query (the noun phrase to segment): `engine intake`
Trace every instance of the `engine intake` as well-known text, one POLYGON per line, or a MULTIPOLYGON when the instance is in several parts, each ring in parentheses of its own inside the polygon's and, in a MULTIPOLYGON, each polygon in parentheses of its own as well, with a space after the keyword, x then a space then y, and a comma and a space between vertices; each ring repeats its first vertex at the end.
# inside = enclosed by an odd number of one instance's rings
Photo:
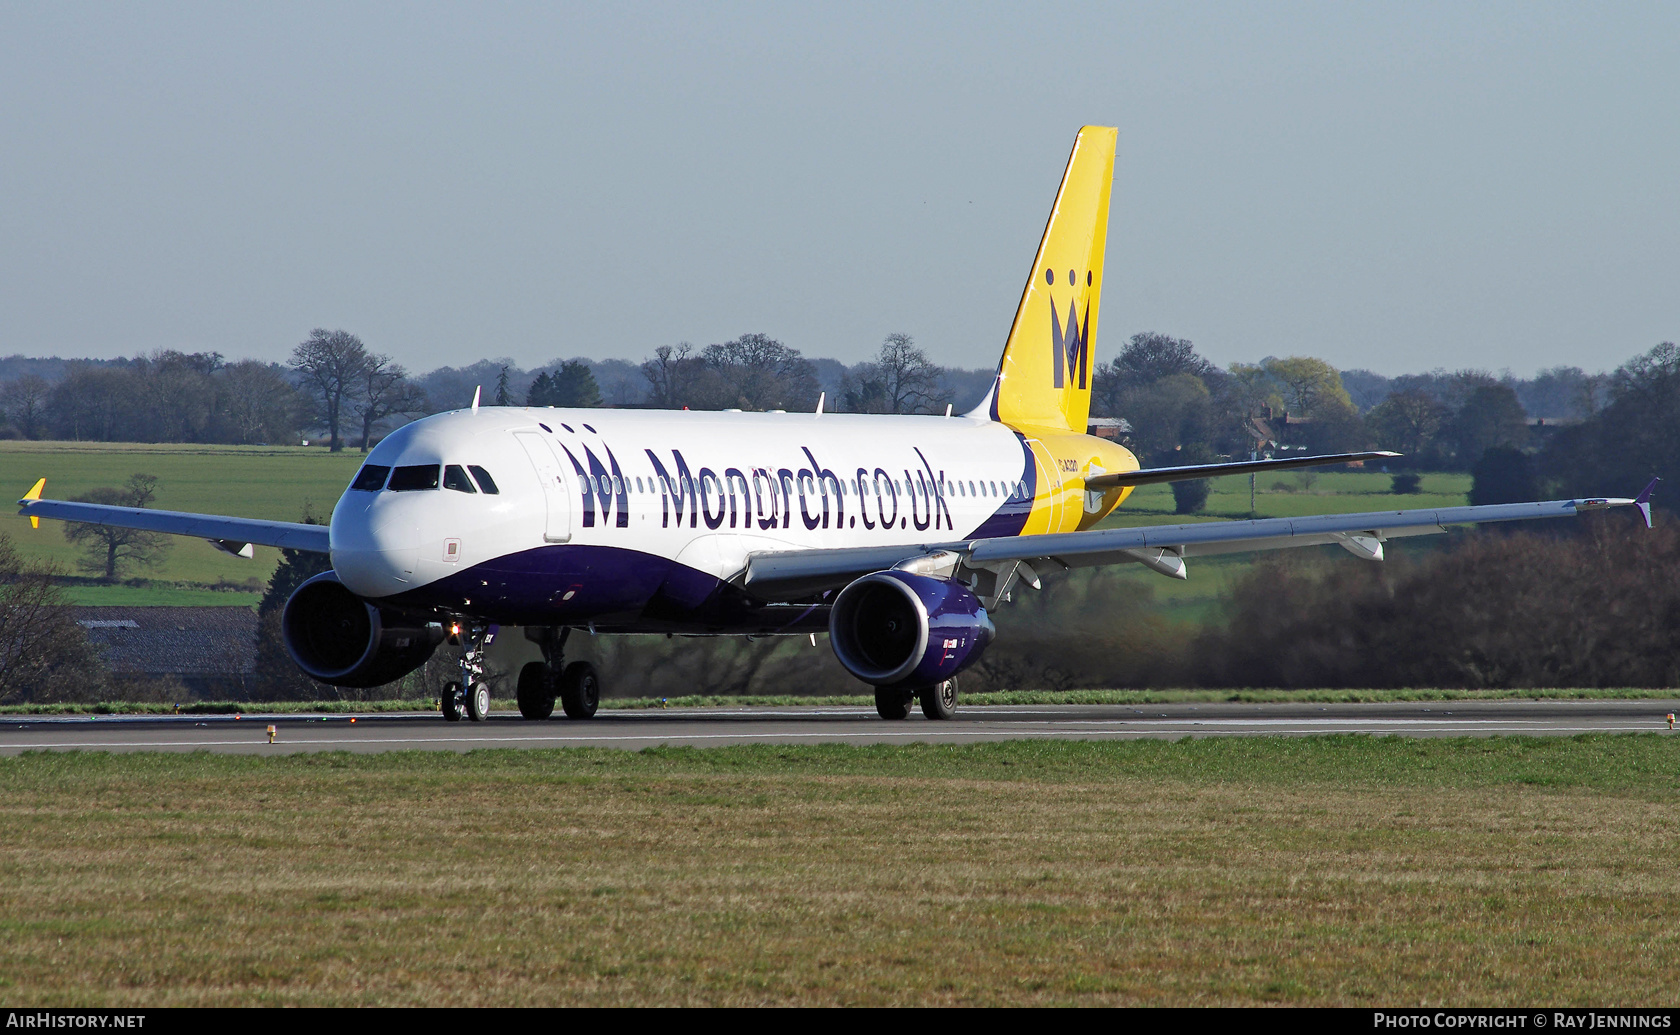
POLYGON ((862 576, 843 589, 830 609, 830 643, 840 663, 857 678, 877 686, 923 687, 937 685, 977 661, 994 635, 994 627, 976 596, 961 582, 891 569, 862 576))
POLYGON ((310 677, 331 685, 363 688, 381 685, 398 679, 425 664, 445 637, 440 623, 430 623, 410 615, 373 606, 347 589, 331 571, 306 580, 290 597, 281 616, 284 644, 296 664, 310 677))

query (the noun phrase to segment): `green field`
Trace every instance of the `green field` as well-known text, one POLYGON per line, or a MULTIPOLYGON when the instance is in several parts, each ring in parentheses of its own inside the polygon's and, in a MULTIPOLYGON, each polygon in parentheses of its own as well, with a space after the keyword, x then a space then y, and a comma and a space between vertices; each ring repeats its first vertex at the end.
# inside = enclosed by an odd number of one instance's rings
MULTIPOLYGON (((332 453, 318 448, 165 445, 0 441, 0 485, 14 488, 20 498, 39 477, 47 477, 45 496, 68 499, 100 486, 118 486, 136 472, 158 476, 156 508, 292 521, 300 520, 306 505, 325 520, 362 459, 359 452, 332 453)), ((245 586, 253 578, 265 585, 279 560, 279 551, 258 546, 254 561, 231 557, 198 540, 176 538, 162 567, 132 572, 149 583, 141 586, 75 585, 68 590, 73 603, 93 605, 254 604, 258 596, 245 586)), ((25 519, 13 518, 6 529, 26 559, 56 562, 72 573, 80 551, 64 539, 61 522, 43 521, 41 529, 32 530, 25 519)))
POLYGON ((34 754, 0 760, 0 998, 29 1005, 296 1005, 951 1004, 1653 1005, 1671 1001, 1680 945, 1670 902, 1679 874, 1680 739, 1659 734, 1567 739, 1422 740, 1352 737, 875 747, 815 747, 274 756, 34 754))
MULTIPOLYGON (((1420 494, 1400 496, 1390 493, 1391 476, 1377 472, 1336 471, 1303 478, 1300 472, 1258 477, 1255 496, 1256 514, 1261 518, 1465 506, 1472 479, 1464 473, 1424 473, 1420 494), (1288 489, 1271 488, 1279 483, 1288 489)), ((1231 582, 1249 570, 1256 555, 1234 554, 1188 560, 1188 580, 1167 579, 1137 565, 1116 569, 1119 578, 1150 587, 1155 607, 1167 618, 1198 623, 1212 617, 1231 582)), ((1098 527, 1132 527, 1249 518, 1249 481, 1245 475, 1211 479, 1211 490, 1204 512, 1190 516, 1176 514, 1169 484, 1140 487, 1117 513, 1102 521, 1098 527)), ((1394 544, 1388 548, 1398 553, 1436 549, 1441 545, 1437 538, 1394 544)), ((1314 551, 1344 562, 1352 559, 1339 550, 1314 551)))
MULTIPOLYGON (((47 476, 46 495, 68 499, 96 487, 119 485, 135 472, 159 476, 157 508, 298 521, 306 505, 325 519, 360 462, 362 454, 303 447, 256 447, 0 441, 0 486, 14 486, 20 497, 38 477, 47 476)), ((258 599, 248 580, 265 584, 278 560, 278 551, 259 547, 254 561, 233 559, 196 540, 178 539, 161 568, 133 572, 140 584, 111 586, 83 583, 67 587, 71 602, 86 605, 252 605, 258 599)), ((1464 505, 1470 478, 1461 474, 1426 474, 1420 495, 1392 496, 1389 475, 1363 471, 1324 473, 1306 477, 1297 472, 1259 478, 1255 506, 1262 517, 1464 505)), ((1189 517, 1174 514, 1170 486, 1141 487, 1117 515, 1103 522, 1103 528, 1249 517, 1248 478, 1215 478, 1205 513, 1189 517)), ((1126 574, 1152 586, 1157 603, 1173 618, 1204 619, 1232 577, 1247 569, 1250 559, 1240 555, 1194 561, 1188 583, 1165 579, 1139 568, 1126 574)), ((64 539, 59 522, 45 522, 39 531, 16 519, 8 530, 27 559, 57 562, 73 573, 79 552, 64 539)))

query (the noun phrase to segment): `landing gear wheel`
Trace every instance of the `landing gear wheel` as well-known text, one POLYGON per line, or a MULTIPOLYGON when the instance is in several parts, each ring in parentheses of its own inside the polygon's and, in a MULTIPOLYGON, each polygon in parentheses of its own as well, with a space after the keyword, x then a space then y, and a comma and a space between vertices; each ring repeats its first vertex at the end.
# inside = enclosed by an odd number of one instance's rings
POLYGON ((516 697, 520 713, 527 720, 546 720, 552 716, 556 698, 549 684, 547 666, 541 662, 531 662, 521 668, 517 682, 516 697))
POLYGON ((445 720, 449 722, 459 722, 462 717, 462 701, 459 682, 449 681, 443 688, 441 696, 440 709, 445 720))
POLYGON ((920 693, 921 708, 925 717, 930 720, 949 720, 955 717, 957 697, 957 680, 952 678, 930 687, 924 688, 920 693))
POLYGON ((912 692, 898 689, 876 688, 875 698, 878 714, 884 719, 893 721, 907 719, 913 698, 912 692))
POLYGON ((591 663, 580 661, 567 665, 562 674, 559 696, 565 714, 572 719, 588 719, 595 715, 599 705, 600 683, 598 673, 591 663))
POLYGON ((474 683, 466 699, 467 716, 474 722, 484 722, 490 710, 491 697, 488 685, 483 682, 474 683))

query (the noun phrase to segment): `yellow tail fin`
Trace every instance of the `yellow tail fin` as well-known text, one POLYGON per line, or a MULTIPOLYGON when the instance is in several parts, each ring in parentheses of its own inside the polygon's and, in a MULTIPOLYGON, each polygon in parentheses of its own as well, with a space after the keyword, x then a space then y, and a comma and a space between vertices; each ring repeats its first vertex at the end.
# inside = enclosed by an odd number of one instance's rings
POLYGON ((1097 332, 1117 128, 1088 126, 1080 130, 1008 338, 993 391, 980 414, 1012 425, 1085 433, 1089 411, 1094 337, 1097 332))

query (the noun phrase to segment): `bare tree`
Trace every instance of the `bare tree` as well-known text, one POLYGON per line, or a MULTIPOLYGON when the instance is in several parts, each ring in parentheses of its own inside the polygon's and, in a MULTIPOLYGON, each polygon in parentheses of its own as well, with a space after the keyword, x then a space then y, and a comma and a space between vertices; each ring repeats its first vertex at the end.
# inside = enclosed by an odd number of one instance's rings
POLYGON ((77 626, 55 581, 53 568, 26 564, 19 556, 8 535, 0 534, 0 703, 41 702, 86 697, 103 684, 104 668, 82 629, 77 626))
POLYGON ((216 376, 221 407, 218 416, 218 440, 242 444, 269 444, 293 439, 306 403, 277 366, 253 360, 247 360, 225 366, 216 376))
POLYGON ((167 442, 203 441, 219 406, 212 375, 223 366, 223 356, 216 352, 188 354, 173 350, 159 350, 146 357, 136 358, 132 366, 136 422, 132 433, 141 440, 167 442))
POLYGON ((713 376, 702 387, 700 402, 706 408, 738 408, 758 411, 773 409, 805 410, 814 406, 818 396, 818 383, 813 365, 796 350, 760 333, 749 333, 729 342, 708 346, 702 355, 706 370, 713 376))
MULTIPOLYGON (((85 554, 78 564, 84 571, 101 572, 106 580, 114 581, 122 567, 133 563, 155 568, 167 555, 171 538, 161 533, 68 521, 63 528, 66 539, 85 548, 85 554)), ((144 508, 154 501, 157 479, 154 475, 135 473, 122 488, 101 487, 75 498, 76 502, 144 508)))
POLYGON ((693 346, 685 341, 675 346, 661 346, 656 349, 654 357, 641 365, 641 372, 649 384, 648 401, 657 408, 677 409, 689 403, 691 390, 702 362, 694 354, 693 346))
POLYGON ((47 399, 51 391, 51 385, 43 378, 36 375, 25 375, 7 383, 0 392, 0 404, 4 405, 6 416, 26 439, 37 439, 43 431, 47 399))
POLYGON ((887 336, 874 360, 857 366, 842 379, 846 408, 854 412, 895 413, 931 412, 946 401, 939 392, 943 370, 929 361, 910 336, 902 333, 894 333, 887 336))
POLYGON ((357 336, 341 330, 328 331, 317 327, 312 331, 310 338, 293 349, 290 363, 300 374, 307 390, 314 396, 319 408, 319 413, 329 432, 331 452, 341 451, 343 444, 340 434, 341 416, 345 397, 353 392, 368 359, 366 347, 357 336))
POLYGON ((367 453, 374 428, 381 421, 393 415, 422 412, 427 404, 425 391, 409 380, 405 368, 384 354, 367 355, 355 381, 351 404, 362 426, 361 451, 367 453))
POLYGON ((1414 389, 1392 393, 1366 415, 1366 424, 1377 437, 1378 444, 1384 448, 1397 450, 1416 460, 1432 447, 1450 415, 1446 408, 1426 392, 1414 389))
POLYGON ((81 441, 118 441, 132 438, 135 421, 137 388, 133 371, 121 366, 96 366, 72 361, 64 378, 52 388, 47 404, 48 421, 56 437, 81 441))

